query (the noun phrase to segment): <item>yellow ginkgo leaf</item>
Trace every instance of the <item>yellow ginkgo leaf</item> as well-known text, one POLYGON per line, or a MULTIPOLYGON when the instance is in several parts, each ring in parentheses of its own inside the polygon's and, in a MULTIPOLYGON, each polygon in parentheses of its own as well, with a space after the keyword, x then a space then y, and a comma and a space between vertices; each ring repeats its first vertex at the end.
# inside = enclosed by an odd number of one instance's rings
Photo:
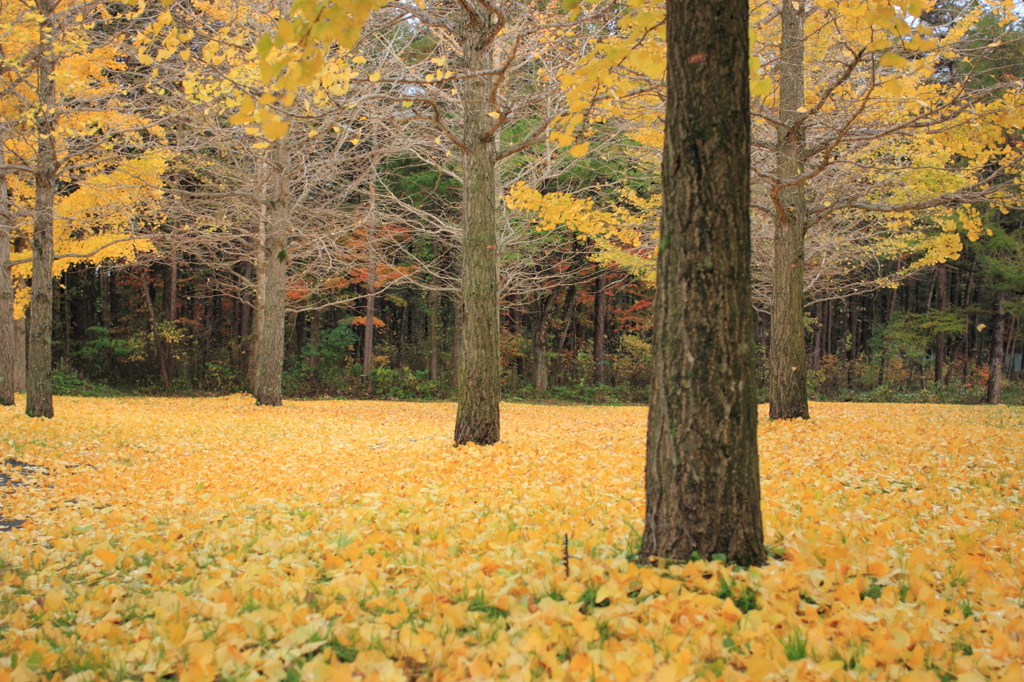
POLYGON ((262 123, 262 130, 265 137, 269 140, 275 140, 282 139, 287 133, 290 125, 284 121, 275 121, 269 120, 262 123))
POLYGON ((368 80, 371 82, 376 82, 380 81, 381 77, 381 75, 379 71, 378 71, 369 75, 368 80))
POLYGON ((569 150, 569 154, 574 157, 578 158, 582 157, 588 153, 589 147, 589 142, 583 142, 572 146, 569 150))

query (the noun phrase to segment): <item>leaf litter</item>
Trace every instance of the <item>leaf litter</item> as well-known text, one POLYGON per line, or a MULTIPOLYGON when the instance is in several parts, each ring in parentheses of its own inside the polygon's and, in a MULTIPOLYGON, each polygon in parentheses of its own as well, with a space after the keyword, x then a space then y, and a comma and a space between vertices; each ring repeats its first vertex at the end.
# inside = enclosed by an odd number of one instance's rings
POLYGON ((1024 413, 1022 409, 917 405, 815 404, 809 421, 761 422, 759 435, 766 538, 773 558, 768 566, 740 571, 717 558, 678 565, 639 565, 635 554, 642 529, 645 408, 503 405, 503 442, 492 447, 450 446, 454 405, 377 402, 296 402, 277 409, 255 408, 244 395, 206 399, 59 399, 54 420, 29 419, 12 408, 0 411, 0 455, 38 468, 3 471, 7 476, 46 471, 2 492, 2 516, 27 522, 0 536, 0 682, 87 682, 174 677, 185 682, 224 680, 315 682, 484 679, 623 680, 898 680, 902 682, 1021 682, 1024 659, 1024 554, 1021 505, 1024 413), (569 536, 569 578, 565 571, 564 537, 569 536))

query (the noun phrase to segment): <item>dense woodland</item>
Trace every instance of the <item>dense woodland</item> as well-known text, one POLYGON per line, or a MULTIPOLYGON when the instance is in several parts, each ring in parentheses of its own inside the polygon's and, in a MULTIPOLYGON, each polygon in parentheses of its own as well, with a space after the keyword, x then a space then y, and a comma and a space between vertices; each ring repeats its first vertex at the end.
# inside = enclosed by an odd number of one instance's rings
MULTIPOLYGON (((369 14, 358 42, 288 57, 300 21, 286 22, 275 3, 51 4, 4 4, 0 138, 0 214, 5 234, 0 270, 14 275, 0 296, 6 318, 28 318, 4 333, 6 387, 21 386, 34 339, 57 392, 253 392, 263 404, 288 396, 455 397, 466 336, 496 338, 502 396, 644 403, 650 383, 664 93, 663 14, 615 3, 508 10, 476 58, 468 8, 387 4, 369 14), (474 294, 496 266, 499 327, 481 332, 474 294), (491 243, 469 236, 473 216, 487 215, 491 243), (47 286, 31 274, 37 262, 55 275, 47 286), (474 111, 471 89, 482 83, 487 101, 474 111), (487 142, 475 152, 473 130, 486 128, 487 142), (266 68, 278 68, 276 90, 266 88, 266 68)), ((1021 368, 1024 267, 1018 124, 1023 56, 1016 19, 999 3, 950 1, 860 13, 846 3, 763 3, 752 6, 752 265, 759 397, 784 407, 776 416, 800 416, 807 399, 1016 401, 1021 368)))

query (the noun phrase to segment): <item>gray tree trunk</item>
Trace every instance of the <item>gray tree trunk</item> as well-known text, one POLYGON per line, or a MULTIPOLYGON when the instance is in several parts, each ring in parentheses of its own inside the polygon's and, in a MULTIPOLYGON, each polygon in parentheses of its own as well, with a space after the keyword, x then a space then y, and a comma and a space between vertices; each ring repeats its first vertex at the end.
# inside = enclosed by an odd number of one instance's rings
POLYGON ((40 48, 37 57, 37 93, 40 106, 36 115, 37 153, 35 176, 35 198, 32 249, 32 277, 28 353, 26 373, 26 414, 31 417, 53 417, 52 382, 52 282, 54 203, 57 172, 57 162, 54 138, 56 95, 55 83, 51 79, 55 66, 53 44, 53 18, 56 6, 55 0, 36 0, 37 9, 42 18, 40 25, 40 48))
MULTIPOLYGON (((934 376, 935 383, 944 383, 945 376, 944 367, 946 348, 946 332, 939 332, 936 337, 934 376)), ((946 310, 948 305, 948 300, 947 273, 945 263, 939 263, 936 267, 936 285, 938 289, 938 310, 941 312, 946 310)))
POLYGON ((772 303, 771 307, 770 378, 769 382, 770 414, 771 419, 808 418, 807 379, 807 364, 803 316, 804 256, 804 239, 806 228, 806 206, 803 183, 786 185, 803 172, 803 160, 805 132, 802 125, 804 98, 804 0, 784 0, 781 4, 782 25, 779 70, 780 112, 776 155, 779 185, 774 199, 776 215, 774 243, 772 303))
POLYGON ((274 154, 270 167, 270 186, 259 250, 260 254, 257 271, 257 309, 256 368, 254 374, 254 395, 258 405, 277 406, 282 405, 281 390, 285 341, 286 283, 289 210, 287 192, 288 151, 282 139, 274 143, 274 154))
MULTIPOLYGON (((10 261, 13 221, 11 213, 6 173, 0 169, 0 405, 8 406, 14 404, 15 396, 15 353, 18 346, 14 320, 14 294, 10 261)), ((4 152, 4 137, 0 129, 0 167, 5 163, 4 152)))
MULTIPOLYGON (((464 111, 463 191, 462 206, 464 225, 462 263, 462 301, 465 313, 460 356, 459 397, 454 439, 457 446, 470 442, 482 445, 493 444, 500 439, 499 317, 497 233, 496 224, 496 158, 494 152, 494 120, 487 115, 493 110, 491 99, 495 79, 494 75, 476 75, 463 79, 462 96, 464 111)), ((463 69, 469 74, 484 74, 493 68, 493 40, 497 32, 492 20, 494 16, 486 3, 463 2, 463 19, 458 36, 463 52, 463 69)))
POLYGON ((748 16, 747 0, 675 0, 667 4, 667 107, 662 176, 664 197, 654 319, 653 374, 648 429, 646 480, 646 516, 640 556, 688 560, 694 552, 704 557, 719 553, 742 565, 762 564, 765 560, 760 502, 750 260, 750 170, 748 16))
POLYGON ((537 312, 532 329, 532 347, 534 359, 532 387, 538 395, 547 392, 549 380, 548 345, 548 326, 550 315, 554 308, 557 293, 553 292, 544 297, 537 300, 537 312))
POLYGON ((606 276, 602 273, 597 279, 595 285, 594 324, 594 351, 593 355, 594 365, 594 383, 600 385, 607 383, 607 364, 605 350, 606 304, 606 276))
POLYGON ((1006 326, 1005 299, 1005 291, 998 291, 996 299, 996 309, 994 319, 994 326, 991 339, 989 375, 987 385, 987 403, 991 405, 999 405, 1001 396, 1001 384, 1003 369, 1005 361, 1005 330, 1006 326))

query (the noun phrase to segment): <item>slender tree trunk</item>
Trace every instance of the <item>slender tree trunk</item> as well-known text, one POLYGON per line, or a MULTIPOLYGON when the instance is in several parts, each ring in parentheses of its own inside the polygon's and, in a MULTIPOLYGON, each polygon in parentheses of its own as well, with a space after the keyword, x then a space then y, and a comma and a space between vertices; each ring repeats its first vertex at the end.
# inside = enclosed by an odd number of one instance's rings
POLYGON ((11 244, 13 225, 6 173, 1 169, 5 161, 4 149, 5 139, 0 127, 0 405, 7 406, 15 404, 15 354, 18 344, 15 336, 14 309, 14 294, 11 267, 11 244))
POLYGON ((170 380, 166 350, 161 336, 150 289, 150 282, 147 271, 148 266, 142 266, 140 270, 141 286, 149 320, 150 331, 153 337, 155 349, 161 374, 162 385, 165 390, 170 387, 170 380))
POLYGON ((321 329, 321 311, 318 309, 313 311, 310 327, 310 333, 309 344, 311 349, 311 353, 309 357, 309 369, 314 372, 318 369, 319 358, 318 353, 319 338, 321 329))
POLYGON ((534 320, 532 331, 532 347, 534 359, 533 376, 533 386, 536 393, 541 394, 547 392, 549 375, 548 356, 548 339, 547 334, 548 320, 553 309, 556 298, 556 292, 551 292, 546 298, 538 299, 537 314, 534 320))
POLYGON ((55 82, 51 79, 55 66, 53 17, 56 7, 56 0, 37 0, 36 5, 40 15, 40 49, 36 57, 38 78, 37 89, 39 108, 36 116, 37 152, 35 175, 35 196, 32 256, 31 317, 30 321, 26 383, 26 414, 31 417, 53 417, 52 383, 52 282, 54 203, 58 167, 54 137, 56 100, 55 82))
POLYGON ((989 376, 987 386, 987 404, 996 405, 1000 403, 1002 377, 1005 361, 1005 330, 1006 326, 1005 299, 1005 291, 998 291, 996 298, 996 309, 994 319, 994 326, 991 339, 989 376))
MULTIPOLYGON (((936 337, 934 379, 936 383, 945 383, 944 365, 946 349, 946 332, 940 331, 936 337)), ((948 291, 946 279, 946 267, 944 263, 941 263, 936 266, 936 285, 938 289, 938 310, 943 313, 946 309, 948 304, 948 291)))
MULTIPOLYGON (((496 216, 496 159, 492 148, 494 121, 488 114, 492 111, 491 97, 495 84, 493 75, 476 75, 463 79, 464 133, 462 210, 464 223, 462 271, 462 297, 465 313, 458 408, 454 439, 457 445, 473 442, 479 445, 493 444, 500 439, 500 369, 499 346, 500 321, 496 216)), ((493 40, 498 30, 493 23, 495 16, 486 3, 463 2, 463 20, 458 37, 463 53, 463 67, 469 74, 484 74, 493 68, 493 40)))
POLYGON ((602 385, 607 382, 607 364, 605 351, 606 303, 606 276, 602 273, 597 279, 595 284, 594 323, 594 384, 602 385))
POLYGON ((649 415, 646 467, 646 518, 640 553, 644 559, 654 556, 687 561, 694 552, 706 558, 719 553, 742 565, 762 564, 766 561, 760 505, 753 319, 751 292, 748 6, 746 0, 675 0, 667 4, 667 103, 662 178, 664 193, 654 317, 653 374, 649 415))
POLYGON ((178 262, 176 252, 172 251, 171 254, 168 299, 168 307, 167 318, 169 322, 176 322, 178 314, 177 292, 178 270, 178 262))
MULTIPOLYGON (((362 374, 367 391, 372 393, 373 346, 374 336, 374 326, 376 282, 376 264, 375 253, 373 244, 375 233, 374 218, 371 214, 370 222, 367 226, 367 239, 368 261, 367 280, 366 284, 367 290, 363 346, 363 365, 362 374)), ((371 198, 374 193, 371 188, 371 198)))
POLYGON ((430 381, 434 382, 438 380, 439 358, 437 327, 438 307, 438 293, 431 289, 428 293, 428 335, 430 351, 428 377, 430 381))
POLYGON ((452 351, 452 387, 458 390, 460 381, 462 350, 462 345, 465 313, 461 301, 461 297, 457 297, 453 302, 453 328, 452 351))
POLYGON ((294 323, 295 329, 295 358, 296 365, 301 364, 303 350, 307 342, 306 336, 307 324, 307 316, 305 311, 300 311, 295 314, 295 319, 294 323))
POLYGON ((285 339, 286 285, 289 207, 287 193, 288 151, 285 140, 276 141, 270 169, 270 199, 267 203, 263 238, 260 245, 262 272, 257 271, 257 345, 254 395, 258 405, 280 406, 285 339))
POLYGON ((774 244, 770 366, 770 419, 809 418, 806 378, 807 367, 805 336, 803 320, 804 254, 804 236, 806 228, 806 205, 803 183, 791 184, 803 171, 804 142, 805 132, 802 123, 804 116, 804 0, 786 0, 780 4, 782 28, 779 66, 780 122, 776 152, 779 185, 775 199, 776 220, 774 244))

